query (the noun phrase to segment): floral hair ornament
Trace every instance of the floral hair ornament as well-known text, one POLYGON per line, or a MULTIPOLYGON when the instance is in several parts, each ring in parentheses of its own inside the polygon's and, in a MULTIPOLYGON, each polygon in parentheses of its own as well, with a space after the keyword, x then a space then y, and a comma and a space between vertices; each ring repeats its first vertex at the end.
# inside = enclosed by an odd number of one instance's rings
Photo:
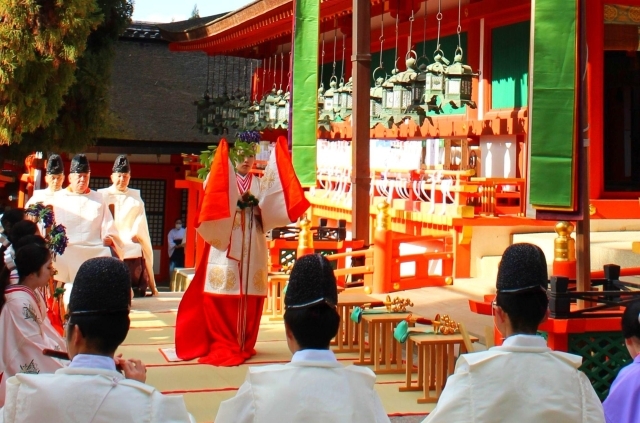
POLYGON ((68 238, 66 235, 66 228, 60 224, 56 224, 53 210, 41 203, 37 203, 29 206, 25 211, 26 215, 36 218, 38 222, 43 226, 46 234, 45 239, 47 246, 52 253, 54 258, 57 255, 62 255, 64 252, 68 244, 68 238))

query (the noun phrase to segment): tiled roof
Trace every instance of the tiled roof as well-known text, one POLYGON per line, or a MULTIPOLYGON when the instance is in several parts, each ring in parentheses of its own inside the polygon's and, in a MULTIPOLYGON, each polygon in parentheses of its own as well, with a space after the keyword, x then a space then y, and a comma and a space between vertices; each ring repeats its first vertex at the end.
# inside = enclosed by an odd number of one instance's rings
POLYGON ((181 32, 185 32, 208 24, 228 14, 229 13, 223 13, 221 14, 213 15, 199 18, 191 19, 183 21, 167 23, 160 23, 156 26, 163 31, 172 32, 170 33, 181 32))

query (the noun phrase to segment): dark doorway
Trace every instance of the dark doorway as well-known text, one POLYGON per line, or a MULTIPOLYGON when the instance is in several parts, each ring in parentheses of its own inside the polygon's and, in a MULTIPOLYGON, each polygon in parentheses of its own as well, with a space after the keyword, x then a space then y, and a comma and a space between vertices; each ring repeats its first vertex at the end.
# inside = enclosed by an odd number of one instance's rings
POLYGON ((604 103, 602 107, 604 119, 604 168, 605 190, 611 192, 640 192, 640 56, 639 52, 611 51, 605 51, 604 58, 604 103))

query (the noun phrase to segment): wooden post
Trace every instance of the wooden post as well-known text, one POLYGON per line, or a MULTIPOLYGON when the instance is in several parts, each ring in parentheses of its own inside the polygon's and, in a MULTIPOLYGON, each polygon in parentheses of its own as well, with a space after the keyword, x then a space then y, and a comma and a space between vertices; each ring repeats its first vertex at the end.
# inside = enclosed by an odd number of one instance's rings
MULTIPOLYGON (((577 291, 587 291, 591 290, 590 232, 589 195, 589 126, 587 97, 587 83, 585 76, 587 54, 586 39, 586 0, 579 0, 578 5, 579 10, 578 19, 578 30, 579 50, 578 54, 579 66, 579 89, 577 99, 578 115, 577 124, 579 136, 579 173, 578 194, 583 218, 577 222, 576 242, 577 246, 577 291)), ((579 309, 587 307, 584 300, 578 300, 577 305, 579 309)))
POLYGON ((574 229, 574 225, 571 223, 566 221, 562 221, 555 225, 555 230, 558 236, 554 241, 554 249, 553 276, 560 277, 560 276, 572 279, 576 279, 576 267, 575 244, 575 240, 570 236, 574 229))
POLYGON ((364 249, 370 245, 370 200, 369 193, 371 181, 370 174, 370 130, 369 126, 370 116, 369 102, 370 96, 370 64, 371 60, 370 49, 371 15, 371 5, 369 0, 353 0, 353 54, 351 58, 353 77, 353 111, 351 118, 353 133, 351 145, 352 151, 352 166, 351 179, 352 201, 352 230, 354 239, 360 239, 364 241, 364 249))
POLYGON ((386 293, 391 292, 392 262, 392 234, 390 217, 389 212, 389 204, 385 201, 381 201, 377 206, 378 211, 374 236, 373 251, 373 256, 374 266, 372 290, 373 294, 386 293))
POLYGON ((313 233, 311 230, 311 222, 307 218, 306 213, 301 219, 299 223, 301 229, 299 235, 297 251, 296 257, 299 258, 305 255, 314 254, 313 237, 313 233))

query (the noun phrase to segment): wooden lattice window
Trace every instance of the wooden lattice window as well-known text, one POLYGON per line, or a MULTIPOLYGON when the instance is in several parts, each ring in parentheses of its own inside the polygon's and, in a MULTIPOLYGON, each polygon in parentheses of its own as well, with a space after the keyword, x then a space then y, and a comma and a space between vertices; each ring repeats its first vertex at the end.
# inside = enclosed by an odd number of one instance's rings
MULTIPOLYGON (((164 231, 164 212, 166 180, 142 179, 136 179, 132 178, 129 184, 129 188, 139 190, 141 197, 144 202, 152 245, 158 247, 163 245, 165 240, 164 231)), ((108 187, 112 184, 110 178, 96 177, 92 177, 90 183, 91 188, 95 190, 108 187)))

